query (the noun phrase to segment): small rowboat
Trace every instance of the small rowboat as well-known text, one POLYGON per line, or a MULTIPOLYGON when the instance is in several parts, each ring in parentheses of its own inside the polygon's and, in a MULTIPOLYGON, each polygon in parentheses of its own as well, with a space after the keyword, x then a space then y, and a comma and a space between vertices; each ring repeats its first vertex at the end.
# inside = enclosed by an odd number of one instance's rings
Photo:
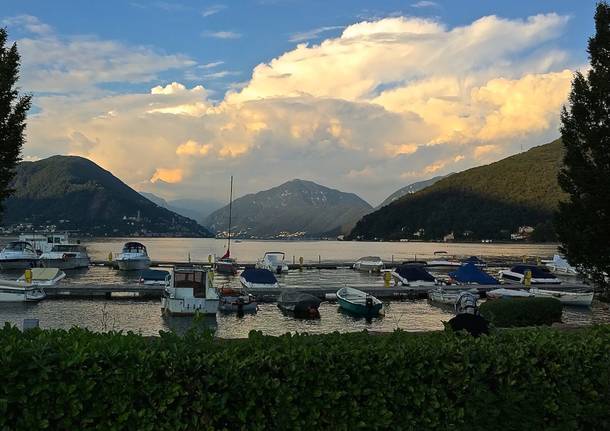
POLYGON ((348 287, 344 287, 337 291, 337 299, 340 307, 346 311, 360 316, 371 317, 379 315, 384 304, 378 299, 371 295, 356 289, 348 287))
POLYGON ((548 290, 535 288, 531 288, 530 292, 534 297, 556 298, 564 305, 581 306, 589 307, 591 306, 594 294, 593 292, 572 292, 548 290))

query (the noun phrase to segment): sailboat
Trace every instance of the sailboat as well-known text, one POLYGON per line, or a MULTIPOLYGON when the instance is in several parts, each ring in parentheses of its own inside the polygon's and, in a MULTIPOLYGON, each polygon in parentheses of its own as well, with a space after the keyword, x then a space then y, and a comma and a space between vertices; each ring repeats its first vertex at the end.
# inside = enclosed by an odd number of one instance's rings
POLYGON ((231 175, 230 186, 230 192, 229 215, 228 238, 227 249, 226 253, 215 263, 215 268, 216 272, 220 274, 231 275, 236 275, 238 266, 236 260, 230 257, 231 231, 232 205, 233 177, 231 175))

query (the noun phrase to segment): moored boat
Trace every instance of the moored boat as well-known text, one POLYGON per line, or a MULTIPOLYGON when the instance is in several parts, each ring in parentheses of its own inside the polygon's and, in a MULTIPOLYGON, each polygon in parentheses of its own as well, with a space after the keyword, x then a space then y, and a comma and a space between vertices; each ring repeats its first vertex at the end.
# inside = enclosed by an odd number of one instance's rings
POLYGON ((527 291, 518 289, 513 289, 499 288, 486 292, 486 297, 491 300, 498 299, 523 298, 521 297, 533 297, 534 295, 527 291))
POLYGON ((505 280, 525 284, 525 274, 529 271, 531 275, 531 284, 560 284, 561 280, 544 268, 534 265, 520 264, 522 265, 517 265, 508 270, 504 270, 500 271, 500 276, 505 280))
POLYGON ((169 271, 161 270, 153 270, 149 269, 147 270, 143 270, 140 274, 139 281, 138 279, 139 284, 147 285, 160 286, 169 286, 171 282, 171 275, 169 271))
POLYGON ((218 274, 231 275, 236 275, 238 271, 238 265, 235 259, 228 257, 223 257, 215 262, 214 266, 215 270, 218 274))
POLYGON ((411 263, 399 265, 390 273, 396 282, 404 286, 417 287, 428 286, 428 287, 437 285, 437 280, 425 268, 422 264, 411 263))
POLYGON ((532 288, 528 291, 535 297, 548 298, 554 298, 559 300, 564 305, 581 306, 590 307, 594 296, 594 292, 577 292, 559 291, 536 288, 532 288))
POLYGON ((448 274, 455 281, 459 283, 468 284, 491 285, 495 285, 499 284, 499 281, 485 272, 473 262, 469 262, 464 264, 457 270, 448 274))
POLYGON ((208 270, 199 268, 174 268, 171 284, 164 289, 164 293, 161 302, 161 307, 164 314, 175 315, 216 314, 219 304, 219 297, 217 292, 214 288, 208 270))
POLYGON ((44 290, 44 286, 52 286, 65 277, 65 273, 55 268, 34 268, 32 269, 27 269, 25 273, 17 280, 0 280, 0 302, 34 302, 42 300, 46 297, 44 290))
POLYGON ((379 272, 384 268, 384 263, 380 257, 376 256, 367 256, 358 259, 353 265, 353 269, 358 271, 369 272, 379 272))
POLYGON ((285 313, 293 315, 296 317, 301 317, 312 318, 319 317, 319 307, 322 301, 317 297, 304 292, 292 291, 283 291, 278 298, 278 307, 285 313))
POLYGON ((138 242, 127 242, 123 247, 122 251, 115 259, 119 269, 124 271, 143 270, 150 268, 151 261, 149 257, 145 246, 138 242))
POLYGON ((464 260, 462 264, 471 263, 480 268, 488 267, 487 266, 487 264, 488 263, 476 256, 470 256, 470 257, 464 260))
POLYGON ((240 274, 240 281, 243 286, 249 289, 266 288, 278 288, 279 286, 278 282, 273 273, 267 269, 255 268, 248 268, 240 274))
POLYGON ((384 304, 378 299, 373 296, 354 288, 349 287, 345 287, 338 290, 336 294, 339 305, 343 310, 360 316, 371 317, 378 316, 381 312, 384 304))
POLYGON ((478 291, 475 289, 461 289, 449 288, 442 286, 437 286, 436 288, 429 291, 428 293, 428 297, 430 301, 442 304, 451 305, 455 305, 457 300, 463 292, 471 293, 478 296, 478 291))
POLYGON ((31 268, 37 266, 39 259, 38 255, 30 243, 22 241, 12 241, 4 247, 0 253, 0 270, 14 270, 31 268))
POLYGON ((427 267, 457 267, 462 266, 460 262, 454 259, 449 257, 448 253, 445 251, 435 251, 433 260, 427 261, 427 267))
POLYGON ((245 289, 239 289, 227 287, 218 289, 219 299, 219 310, 223 312, 250 313, 257 311, 257 303, 253 295, 249 294, 245 289))
POLYGON ((285 253, 281 252, 266 252, 261 260, 257 261, 256 268, 265 269, 277 274, 288 272, 289 269, 287 264, 285 262, 285 253))
POLYGON ((85 247, 77 244, 59 244, 53 246, 50 251, 44 252, 40 257, 40 262, 44 267, 51 268, 70 269, 87 268, 90 263, 90 259, 85 247))
POLYGON ((559 273, 567 275, 574 275, 574 276, 578 275, 578 271, 574 266, 570 265, 568 261, 564 258, 559 255, 555 254, 552 260, 547 262, 544 262, 546 267, 553 272, 559 273))

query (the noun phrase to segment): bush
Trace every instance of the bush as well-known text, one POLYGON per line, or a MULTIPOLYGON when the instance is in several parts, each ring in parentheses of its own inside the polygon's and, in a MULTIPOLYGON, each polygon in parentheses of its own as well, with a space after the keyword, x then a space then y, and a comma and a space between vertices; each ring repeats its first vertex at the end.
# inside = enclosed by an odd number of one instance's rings
POLYGON ((267 337, 253 332, 247 340, 216 340, 208 335, 190 334, 182 338, 169 333, 153 339, 131 334, 109 333, 97 334, 81 329, 21 332, 8 326, 0 331, 0 430, 72 429, 77 430, 212 430, 216 429, 283 430, 411 430, 450 429, 454 430, 605 429, 610 422, 610 326, 560 332, 549 328, 501 331, 493 336, 473 337, 447 332, 412 334, 399 331, 386 335, 369 335, 365 333, 267 337))
POLYGON ((551 325, 552 323, 561 321, 562 313, 562 305, 559 300, 552 298, 508 298, 503 299, 487 301, 480 306, 480 314, 497 327, 515 327, 545 325, 551 325))

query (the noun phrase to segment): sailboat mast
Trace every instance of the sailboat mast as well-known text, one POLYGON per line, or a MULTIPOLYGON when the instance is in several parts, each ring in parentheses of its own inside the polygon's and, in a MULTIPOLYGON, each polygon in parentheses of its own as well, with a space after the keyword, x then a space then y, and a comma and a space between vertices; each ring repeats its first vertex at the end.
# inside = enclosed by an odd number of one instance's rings
POLYGON ((231 232, 232 212, 232 201, 233 181, 233 176, 231 176, 230 181, 230 193, 229 214, 229 218, 228 235, 228 239, 227 254, 231 255, 230 254, 230 250, 231 232))

